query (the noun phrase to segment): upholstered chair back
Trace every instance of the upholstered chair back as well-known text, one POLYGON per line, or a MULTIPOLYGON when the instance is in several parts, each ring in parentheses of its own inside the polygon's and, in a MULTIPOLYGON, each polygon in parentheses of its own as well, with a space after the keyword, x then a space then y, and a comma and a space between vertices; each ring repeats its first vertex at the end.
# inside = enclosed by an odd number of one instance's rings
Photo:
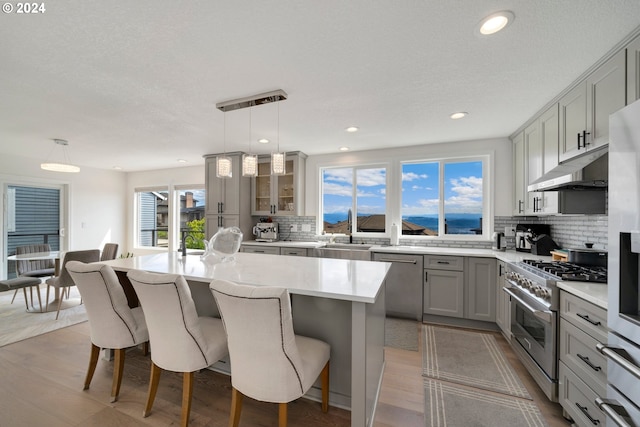
POLYGON ((100 261, 106 261, 115 259, 116 257, 119 245, 115 243, 106 243, 103 248, 101 256, 100 261))
POLYGON ((127 274, 136 292, 143 310, 149 331, 152 361, 161 369, 177 372, 193 372, 211 365, 217 361, 221 356, 214 358, 208 340, 203 333, 198 321, 198 317, 188 284, 182 276, 170 274, 159 274, 133 270, 127 274))
POLYGON ((88 316, 92 343, 101 348, 117 349, 131 347, 149 340, 147 327, 143 316, 135 316, 128 304, 124 290, 112 268, 103 264, 86 264, 76 261, 69 261, 66 265, 66 269, 75 283, 82 297, 88 316))
MULTIPOLYGON (((17 262, 17 272, 19 276, 28 275, 36 276, 41 274, 44 275, 53 275, 53 271, 55 264, 53 259, 49 259, 47 260, 23 260, 17 262)), ((35 244, 16 247, 16 255, 44 252, 51 252, 50 244, 35 244)))
POLYGON ((238 285, 227 281, 215 280, 209 284, 219 309, 228 338, 229 353, 231 361, 231 374, 232 385, 243 394, 257 400, 276 403, 289 402, 303 395, 316 379, 318 373, 312 378, 305 378, 304 372, 293 329, 291 306, 288 291, 283 288, 238 285))
POLYGON ((75 283, 72 278, 67 269, 67 264, 72 261, 77 261, 85 263, 99 262, 100 252, 97 248, 92 250, 70 251, 65 253, 59 276, 55 280, 54 286, 62 287, 73 286, 75 283))

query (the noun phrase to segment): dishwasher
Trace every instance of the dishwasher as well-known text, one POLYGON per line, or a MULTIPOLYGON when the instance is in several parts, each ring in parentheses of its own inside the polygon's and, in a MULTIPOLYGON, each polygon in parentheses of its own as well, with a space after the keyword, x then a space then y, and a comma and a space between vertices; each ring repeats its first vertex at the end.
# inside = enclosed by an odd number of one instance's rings
POLYGON ((392 265, 386 279, 386 290, 385 295, 386 315, 390 317, 396 317, 422 321, 423 309, 422 305, 423 297, 423 284, 422 280, 423 268, 423 255, 379 253, 374 253, 372 257, 373 261, 390 262, 392 265))

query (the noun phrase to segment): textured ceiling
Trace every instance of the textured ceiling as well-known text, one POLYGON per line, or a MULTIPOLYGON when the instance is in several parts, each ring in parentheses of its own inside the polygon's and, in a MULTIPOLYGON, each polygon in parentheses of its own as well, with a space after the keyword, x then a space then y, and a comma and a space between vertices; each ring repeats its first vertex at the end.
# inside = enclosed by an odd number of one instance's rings
MULTIPOLYGON (((344 145, 356 150, 508 136, 640 24, 640 0, 415 0, 397 1, 345 0, 268 1, 70 0, 46 2, 46 13, 29 15, 1 14, 0 20, 0 152, 42 159, 53 149, 52 138, 68 139, 73 163, 107 169, 117 165, 128 171, 181 166, 176 159, 186 159, 190 165, 202 163, 202 155, 223 151, 225 114, 215 108, 215 103, 282 88, 290 98, 280 103, 280 149, 310 154, 333 153, 344 145), (499 10, 512 10, 517 18, 505 31, 483 39, 473 34, 481 18, 499 10), (455 121, 447 118, 454 111, 469 111, 469 117, 455 121), (350 124, 361 128, 356 134, 343 131, 350 124)), ((261 145, 256 142, 261 136, 276 141, 277 103, 252 108, 250 137, 248 109, 226 113, 226 151, 248 151, 251 139, 253 152, 269 153, 276 143, 261 145)))

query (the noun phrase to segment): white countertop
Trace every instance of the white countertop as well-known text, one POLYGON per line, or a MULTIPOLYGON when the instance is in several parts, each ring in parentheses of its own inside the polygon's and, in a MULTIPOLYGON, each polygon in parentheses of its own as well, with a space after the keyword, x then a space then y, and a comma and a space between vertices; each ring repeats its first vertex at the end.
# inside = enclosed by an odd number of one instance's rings
POLYGON ((456 247, 435 247, 413 246, 373 246, 369 251, 383 253, 401 253, 412 254, 435 255, 444 255, 474 257, 492 257, 507 262, 518 262, 527 259, 538 259, 547 261, 551 261, 551 256, 547 256, 533 255, 527 252, 507 251, 497 251, 489 249, 462 248, 456 247))
POLYGON ((243 240, 242 245, 257 246, 272 246, 281 247, 304 248, 316 248, 325 246, 327 242, 307 241, 287 241, 263 242, 258 242, 254 240, 244 241, 243 240))
POLYGON ((556 285, 561 289, 592 303, 604 309, 608 309, 608 284, 588 282, 561 282, 556 285))
POLYGON ((179 274, 184 276, 187 280, 208 282, 214 279, 221 279, 258 286, 278 286, 287 288, 292 294, 296 294, 367 303, 374 303, 392 263, 319 258, 297 257, 293 263, 290 257, 275 255, 244 253, 237 253, 232 261, 210 263, 201 261, 199 255, 188 255, 184 258, 177 252, 166 253, 128 258, 122 258, 104 262, 117 270, 125 271, 134 269, 162 273, 179 274))

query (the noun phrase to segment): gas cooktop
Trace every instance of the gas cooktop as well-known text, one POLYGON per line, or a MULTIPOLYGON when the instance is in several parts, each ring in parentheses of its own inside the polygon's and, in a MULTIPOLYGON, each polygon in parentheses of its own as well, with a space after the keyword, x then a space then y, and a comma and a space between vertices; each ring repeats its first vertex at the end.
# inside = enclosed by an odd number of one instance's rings
POLYGON ((578 281, 602 283, 607 283, 607 268, 603 266, 597 266, 581 265, 567 262, 532 260, 523 260, 524 263, 539 270, 541 270, 555 276, 560 280, 567 281, 578 281))

